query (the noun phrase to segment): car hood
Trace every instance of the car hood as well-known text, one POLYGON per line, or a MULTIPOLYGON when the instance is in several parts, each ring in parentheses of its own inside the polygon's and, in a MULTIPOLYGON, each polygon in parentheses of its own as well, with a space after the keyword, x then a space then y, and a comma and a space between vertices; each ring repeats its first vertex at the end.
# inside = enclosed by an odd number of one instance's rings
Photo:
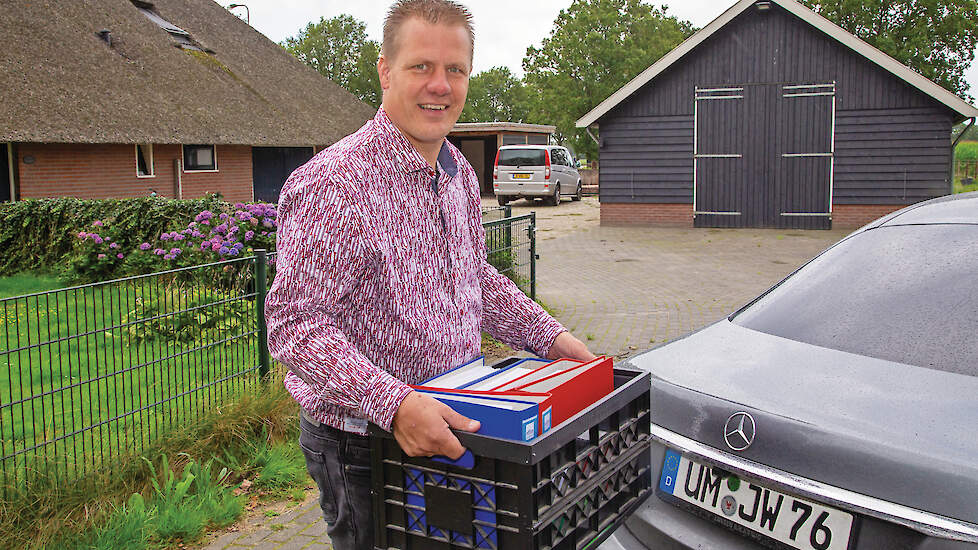
POLYGON ((651 422, 715 448, 731 452, 724 441, 724 423, 736 411, 748 411, 756 418, 755 442, 739 456, 791 473, 885 500, 969 522, 978 522, 978 378, 886 361, 806 344, 740 327, 725 319, 682 339, 633 358, 627 363, 652 373, 651 422))

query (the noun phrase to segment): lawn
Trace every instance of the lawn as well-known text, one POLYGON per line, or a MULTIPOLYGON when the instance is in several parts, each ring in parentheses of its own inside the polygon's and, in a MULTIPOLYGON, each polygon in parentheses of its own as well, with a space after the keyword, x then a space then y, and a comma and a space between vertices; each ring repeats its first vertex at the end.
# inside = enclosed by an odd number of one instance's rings
MULTIPOLYGON (((954 193, 960 193, 974 191, 978 191, 978 166, 973 167, 970 172, 965 172, 958 166, 955 171, 954 193), (962 185, 961 181, 965 174, 969 174, 976 182, 969 185, 962 185)), ((963 141, 958 144, 955 151, 955 159, 956 163, 961 163, 978 164, 978 141, 963 141)))
POLYGON ((962 141, 957 146, 955 150, 955 160, 971 160, 978 161, 978 141, 962 141))
POLYGON ((42 274, 0 278, 0 458, 0 483, 23 484, 26 469, 64 469, 68 481, 116 458, 143 450, 165 432, 199 418, 258 380, 252 370, 258 362, 254 301, 238 292, 214 290, 214 282, 222 279, 220 270, 197 278, 208 284, 153 277, 61 290, 56 279, 42 274))

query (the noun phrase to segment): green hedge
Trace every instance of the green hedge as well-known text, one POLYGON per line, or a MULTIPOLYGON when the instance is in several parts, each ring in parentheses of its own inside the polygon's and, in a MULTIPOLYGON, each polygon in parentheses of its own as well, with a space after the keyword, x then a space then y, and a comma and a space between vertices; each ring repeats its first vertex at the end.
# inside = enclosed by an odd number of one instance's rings
POLYGON ((120 229, 117 240, 123 249, 129 250, 146 240, 156 237, 180 221, 191 220, 202 210, 227 211, 232 207, 216 195, 201 199, 177 200, 155 197, 103 200, 83 200, 70 198, 52 199, 34 199, 2 204, 0 211, 0 275, 9 275, 28 270, 55 268, 73 251, 79 229, 90 227, 95 220, 113 219, 113 228, 120 229))

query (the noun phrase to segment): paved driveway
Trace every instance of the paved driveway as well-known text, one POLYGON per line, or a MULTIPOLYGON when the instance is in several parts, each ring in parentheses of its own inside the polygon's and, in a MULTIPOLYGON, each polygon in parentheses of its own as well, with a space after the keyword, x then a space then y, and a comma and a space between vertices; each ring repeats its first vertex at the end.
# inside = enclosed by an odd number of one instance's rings
POLYGON ((616 227, 599 226, 599 206, 595 198, 577 202, 563 201, 557 208, 519 201, 513 204, 514 215, 536 210, 538 221, 538 297, 559 319, 595 353, 624 357, 675 338, 728 315, 849 232, 845 230, 834 231, 694 229, 616 227))

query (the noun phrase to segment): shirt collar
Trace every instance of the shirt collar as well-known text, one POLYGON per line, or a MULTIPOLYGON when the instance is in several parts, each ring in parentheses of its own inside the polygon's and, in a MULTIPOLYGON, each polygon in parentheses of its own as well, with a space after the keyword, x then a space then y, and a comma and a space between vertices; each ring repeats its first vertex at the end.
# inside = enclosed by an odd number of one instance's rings
MULTIPOLYGON (((424 158, 390 119, 383 107, 380 107, 374 118, 374 122, 379 133, 389 144, 390 148, 384 148, 385 152, 395 159, 409 173, 421 171, 434 172, 424 158)), ((453 178, 458 173, 458 166, 452 153, 449 141, 444 139, 437 158, 437 163, 441 171, 453 178)))

